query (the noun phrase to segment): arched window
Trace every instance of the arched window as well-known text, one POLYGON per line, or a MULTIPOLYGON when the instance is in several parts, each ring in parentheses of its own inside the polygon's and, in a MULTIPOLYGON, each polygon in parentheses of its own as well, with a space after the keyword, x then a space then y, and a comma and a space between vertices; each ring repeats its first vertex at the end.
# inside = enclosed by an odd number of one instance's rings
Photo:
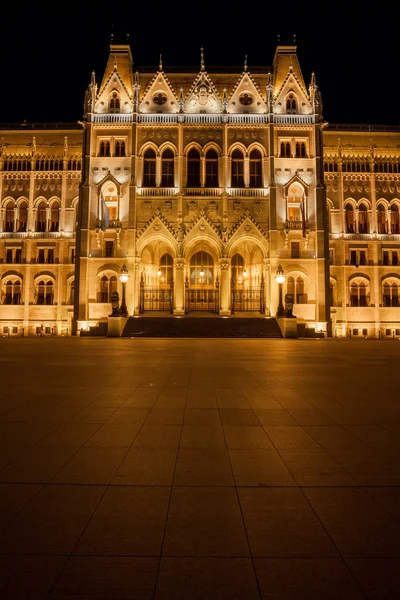
POLYGON ((117 283, 117 276, 110 276, 109 278, 105 275, 100 278, 99 283, 99 291, 97 295, 97 302, 103 303, 107 303, 111 302, 111 297, 113 293, 117 291, 118 284, 117 283))
POLYGON ((352 282, 350 288, 350 305, 354 307, 365 307, 369 305, 368 297, 367 292, 367 287, 364 281, 359 282, 352 282))
POLYGON ((143 170, 143 187, 156 187, 156 153, 152 148, 148 148, 144 153, 143 170))
POLYGON ((286 113, 289 114, 296 114, 297 112, 297 102, 293 94, 292 93, 287 97, 286 104, 286 113))
POLYGON ((20 304, 21 296, 21 282, 18 280, 13 281, 11 280, 7 280, 4 287, 4 291, 3 304, 11 305, 12 304, 16 305, 20 304))
POLYGON ((214 265, 212 257, 210 254, 204 251, 199 251, 192 256, 190 263, 190 283, 193 285, 212 285, 214 280, 214 265))
POLYGON ((159 278, 160 284, 165 285, 172 285, 173 281, 173 257, 168 253, 164 253, 160 260, 159 269, 159 278))
POLYGON ((200 187, 200 155, 197 149, 191 148, 188 154, 187 165, 187 187, 200 187))
POLYGON ((244 283, 244 280, 247 274, 247 272, 245 269, 243 256, 237 253, 232 256, 231 263, 231 276, 233 285, 240 285, 244 283))
POLYGON ((115 143, 115 156, 118 157, 124 157, 126 156, 126 152, 125 141, 123 140, 117 140, 115 143))
POLYGON ((349 203, 345 206, 346 228, 346 233, 355 233, 355 226, 354 211, 353 206, 349 203))
POLYGON ((231 187, 236 188, 244 188, 244 160, 243 153, 239 149, 235 149, 232 154, 231 179, 231 187))
POLYGON ((109 112, 112 113, 119 113, 120 111, 120 100, 117 93, 115 92, 114 91, 110 100, 109 105, 109 112))
POLYGON ((19 208, 18 232, 26 232, 27 230, 28 210, 28 206, 26 202, 22 202, 19 208))
POLYGON ((377 221, 378 233, 382 234, 386 234, 387 232, 386 213, 384 205, 380 204, 377 207, 377 221))
POLYGON ((300 185, 296 184, 292 184, 288 190, 287 203, 287 218, 290 228, 301 228, 302 218, 302 211, 305 204, 304 193, 304 189, 300 185))
POLYGON ((9 202, 6 207, 5 216, 4 230, 7 232, 13 232, 14 230, 15 213, 14 206, 12 202, 9 202))
POLYGON ((358 232, 361 233, 368 233, 368 214, 366 206, 362 203, 359 207, 358 218, 358 232))
POLYGON ((391 207, 390 215, 391 225, 391 233, 394 234, 399 234, 400 231, 399 226, 399 210, 397 205, 393 204, 391 207))
POLYGON ((290 275, 286 281, 286 290, 287 294, 293 295, 294 303, 301 304, 307 304, 308 300, 307 295, 305 292, 305 284, 304 280, 300 275, 296 279, 290 275))
POLYGON ((161 187, 174 187, 174 153, 170 148, 166 148, 163 153, 161 160, 161 187))
POLYGON ((306 144, 305 142, 301 142, 297 141, 296 144, 295 157, 298 158, 307 158, 306 144))
POLYGON ((100 143, 99 153, 100 157, 110 157, 111 153, 110 152, 110 141, 108 141, 102 140, 100 143))
POLYGON ((45 232, 46 230, 46 205, 43 201, 38 205, 37 209, 36 230, 38 232, 45 232))
POLYGON ((50 218, 50 225, 49 230, 53 232, 55 232, 59 231, 59 222, 60 210, 60 206, 58 202, 54 202, 51 207, 50 218))
POLYGON ((329 298, 330 302, 330 306, 337 306, 337 293, 336 295, 337 288, 335 282, 331 280, 330 283, 330 296, 329 298))
POLYGON ((260 151, 257 149, 253 149, 250 154, 250 169, 249 188, 260 188, 263 186, 262 179, 262 157, 260 151))
POLYGON ((37 286, 37 295, 36 304, 41 305, 52 305, 54 297, 54 290, 53 292, 54 287, 52 281, 48 281, 40 280, 37 286))
POLYGON ((205 160, 206 170, 205 187, 218 187, 219 183, 218 176, 218 155, 215 149, 209 149, 206 154, 205 160))
POLYGON ((280 145, 280 157, 283 158, 291 158, 291 143, 288 141, 282 141, 280 145))
POLYGON ((76 281, 72 280, 69 285, 69 293, 68 304, 72 305, 74 304, 75 292, 75 282, 76 281))

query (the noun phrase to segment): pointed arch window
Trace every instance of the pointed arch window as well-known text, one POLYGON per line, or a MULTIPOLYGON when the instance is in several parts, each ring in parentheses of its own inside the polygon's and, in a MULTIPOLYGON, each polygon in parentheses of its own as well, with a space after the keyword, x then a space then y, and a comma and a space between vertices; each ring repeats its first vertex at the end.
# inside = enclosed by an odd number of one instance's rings
POLYGON ((111 156, 110 147, 110 141, 106 140, 101 140, 103 141, 100 141, 99 153, 100 157, 109 157, 111 156))
POLYGON ((280 157, 283 158, 290 158, 292 157, 291 152, 291 143, 288 141, 282 141, 280 145, 280 157))
POLYGON ((391 207, 390 215, 391 225, 391 233, 394 234, 398 234, 400 233, 399 222, 399 210, 397 205, 393 204, 391 207))
POLYGON ((286 100, 286 113, 289 114, 296 114, 297 112, 297 102, 294 95, 290 93, 286 100))
POLYGON ((306 142, 301 141, 297 141, 296 143, 295 150, 295 157, 298 158, 307 158, 307 155, 306 142))
POLYGON ((353 307, 365 307, 369 305, 368 301, 367 288, 366 283, 362 281, 358 283, 356 282, 352 282, 350 288, 350 305, 353 307))
POLYGON ((52 305, 54 297, 54 289, 53 282, 49 281, 45 282, 44 280, 40 280, 38 284, 37 291, 37 299, 36 304, 41 305, 52 305))
POLYGON ((260 151, 257 149, 253 149, 250 154, 250 163, 249 186, 251 188, 262 188, 262 157, 260 151))
POLYGON ((110 100, 109 105, 109 112, 112 113, 119 113, 120 111, 120 99, 117 93, 115 92, 114 91, 110 100))
POLYGON ((206 168, 205 187, 218 187, 219 183, 218 178, 218 154, 215 149, 209 149, 206 154, 205 161, 206 168))
POLYGON ((212 285, 214 280, 214 263, 211 255, 204 251, 199 251, 192 256, 190 263, 190 283, 193 285, 212 285))
POLYGON ((383 306, 388 307, 399 307, 399 285, 395 282, 389 283, 391 282, 385 282, 383 285, 383 306))
POLYGON ((385 208, 383 204, 379 204, 377 208, 377 221, 378 233, 382 234, 386 234, 387 232, 386 213, 385 208))
POLYGON ((364 233, 368 233, 368 213, 365 204, 361 204, 359 207, 358 218, 358 232, 363 234, 364 233))
POLYGON ((59 229, 60 206, 58 202, 54 202, 51 207, 50 216, 50 222, 49 231, 54 232, 60 231, 59 230, 59 229))
POLYGON ((244 160, 243 153, 239 149, 235 149, 232 154, 231 180, 231 187, 236 188, 244 188, 244 160))
POLYGON ((19 305, 21 297, 21 283, 19 280, 11 281, 13 280, 8 280, 5 285, 4 290, 4 295, 3 304, 14 305, 19 305))
POLYGON ((26 202, 22 202, 19 208, 18 232, 26 232, 27 230, 28 210, 28 206, 26 202))
POLYGON ((307 294, 305 292, 305 284, 304 280, 300 275, 296 278, 289 276, 286 283, 286 293, 293 295, 294 302, 298 304, 307 304, 308 300, 307 294))
POLYGON ((99 281, 99 291, 97 294, 97 302, 102 303, 106 303, 111 302, 111 298, 113 293, 117 291, 118 286, 117 281, 117 276, 112 276, 108 277, 104 274, 99 281))
POLYGON ((161 163, 161 187, 174 187, 174 153, 170 148, 166 148, 162 154, 161 163))
POLYGON ((42 201, 37 208, 36 231, 39 232, 45 232, 46 230, 46 204, 42 201))
POLYGON ((143 171, 143 187, 156 187, 156 154, 153 148, 149 148, 144 152, 143 171))
POLYGON ((72 280, 69 285, 69 293, 68 304, 72 305, 74 304, 75 292, 75 282, 76 281, 72 280))
POLYGON ((245 265, 243 256, 237 253, 232 256, 231 263, 231 276, 233 285, 239 285, 243 284, 244 280, 245 265))
POLYGON ((173 281, 173 257, 168 253, 166 253, 161 256, 159 267, 159 279, 161 285, 172 285, 173 281))
POLYGON ((11 202, 9 202, 6 207, 5 216, 4 230, 7 232, 12 232, 14 231, 15 221, 15 215, 14 204, 11 202))
POLYGON ((123 140, 117 140, 115 143, 115 156, 118 157, 125 157, 126 155, 126 148, 125 141, 123 140))
POLYGON ((200 179, 200 154, 198 150, 194 148, 191 148, 188 154, 187 165, 187 187, 200 187, 201 184, 200 179))
POLYGON ((355 224, 354 211, 353 206, 349 203, 345 205, 345 213, 346 229, 346 233, 355 233, 355 224))

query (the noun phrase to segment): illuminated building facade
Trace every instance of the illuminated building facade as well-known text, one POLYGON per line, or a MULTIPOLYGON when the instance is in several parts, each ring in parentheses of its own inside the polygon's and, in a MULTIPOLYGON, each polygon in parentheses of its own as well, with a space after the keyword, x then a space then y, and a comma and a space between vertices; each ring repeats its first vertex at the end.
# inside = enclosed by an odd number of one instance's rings
POLYGON ((162 63, 151 73, 135 68, 129 45, 111 44, 108 62, 99 86, 94 73, 85 96, 83 121, 76 124, 44 124, 2 125, 0 132, 0 250, 1 302, 0 325, 3 335, 34 335, 43 329, 44 335, 67 335, 108 321, 113 292, 125 292, 128 315, 216 313, 224 317, 233 314, 276 316, 279 294, 275 275, 280 265, 285 275, 284 297, 293 300, 293 312, 300 326, 323 330, 328 335, 400 336, 400 234, 399 127, 335 126, 323 121, 321 96, 313 73, 309 85, 305 84, 294 45, 278 45, 271 68, 206 69, 203 50, 197 72, 164 72, 162 63), (123 285, 119 276, 123 267, 129 272, 123 285))

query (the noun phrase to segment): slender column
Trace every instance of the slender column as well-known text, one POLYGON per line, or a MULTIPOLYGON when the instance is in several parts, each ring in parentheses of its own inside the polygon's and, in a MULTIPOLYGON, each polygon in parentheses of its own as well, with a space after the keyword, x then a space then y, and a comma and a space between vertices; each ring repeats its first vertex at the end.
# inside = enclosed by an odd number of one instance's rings
POLYGON ((185 288, 184 277, 186 260, 182 258, 174 258, 174 293, 175 293, 173 314, 178 315, 185 315, 185 288))
POLYGON ((222 258, 219 263, 220 267, 220 303, 219 314, 224 316, 230 314, 230 282, 229 277, 230 259, 226 258, 222 258))

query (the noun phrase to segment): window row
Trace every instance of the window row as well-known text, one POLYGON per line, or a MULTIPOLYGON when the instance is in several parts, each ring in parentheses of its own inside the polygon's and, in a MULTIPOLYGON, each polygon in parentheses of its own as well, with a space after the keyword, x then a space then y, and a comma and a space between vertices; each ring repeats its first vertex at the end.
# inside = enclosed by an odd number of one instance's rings
MULTIPOLYGON (((356 211, 351 203, 345 204, 345 223, 346 233, 370 233, 369 213, 366 205, 362 203, 356 211)), ((396 203, 392 205, 390 210, 386 211, 384 205, 380 204, 377 207, 377 225, 378 233, 383 234, 391 233, 396 234, 400 234, 399 209, 396 203)))
MULTIPOLYGON (((35 224, 35 232, 59 232, 59 227, 61 210, 59 202, 54 202, 49 209, 44 201, 36 207, 35 224)), ((9 201, 4 212, 3 229, 4 232, 26 232, 28 224, 28 206, 27 202, 23 202, 17 207, 9 201)), ((76 219, 72 220, 75 224, 76 219)))
POLYGON ((63 171, 64 169, 68 171, 81 171, 82 167, 82 161, 79 159, 72 159, 68 160, 64 168, 65 162, 62 158, 57 159, 8 159, 4 161, 3 170, 8 172, 17 171, 63 171))
MULTIPOLYGON (((371 163, 368 159, 363 161, 343 161, 341 164, 341 168, 342 172, 363 172, 367 173, 371 172, 371 163)), ((372 170, 375 173, 400 173, 400 164, 398 161, 394 162, 382 161, 378 159, 375 159, 372 170)), ((324 163, 324 170, 327 172, 339 172, 339 163, 330 161, 324 163)))
MULTIPOLYGON (((40 247, 36 249, 36 254, 34 258, 31 262, 34 262, 38 264, 53 264, 59 262, 59 259, 55 255, 55 247, 40 247)), ((11 264, 20 264, 27 261, 23 258, 22 251, 22 247, 6 247, 4 254, 4 263, 11 264)), ((69 252, 68 263, 73 265, 75 262, 75 248, 70 248, 69 252)))

